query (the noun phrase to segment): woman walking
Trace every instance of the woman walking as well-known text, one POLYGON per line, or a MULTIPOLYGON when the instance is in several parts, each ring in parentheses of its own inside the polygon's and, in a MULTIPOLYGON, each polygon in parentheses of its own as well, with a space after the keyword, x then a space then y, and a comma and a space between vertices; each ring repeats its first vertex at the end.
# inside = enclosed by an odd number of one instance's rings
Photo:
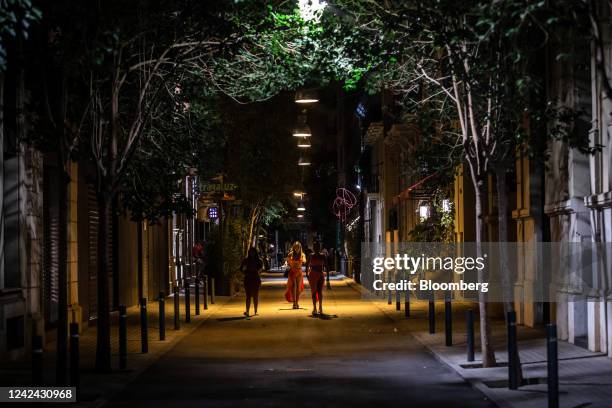
POLYGON ((241 265, 241 269, 244 273, 244 284, 246 295, 246 310, 244 316, 249 317, 251 298, 253 298, 254 311, 254 315, 257 315, 258 307, 258 299, 259 289, 261 285, 260 271, 263 269, 263 262, 259 256, 257 249, 251 247, 248 252, 247 258, 244 259, 241 265))
POLYGON ((288 302, 293 302, 293 309, 299 309, 299 297, 304 288, 302 266, 306 260, 305 255, 302 251, 302 246, 297 240, 293 245, 291 250, 287 258, 287 262, 290 268, 288 275, 287 288, 285 293, 285 297, 288 302))
POLYGON ((314 252, 309 261, 308 266, 308 279, 310 286, 313 306, 312 317, 323 316, 322 301, 323 285, 325 280, 324 275, 324 269, 327 269, 325 265, 326 263, 326 258, 321 251, 321 247, 319 243, 315 241, 314 246, 314 252), (317 311, 317 302, 318 300, 319 308, 317 313, 317 311))

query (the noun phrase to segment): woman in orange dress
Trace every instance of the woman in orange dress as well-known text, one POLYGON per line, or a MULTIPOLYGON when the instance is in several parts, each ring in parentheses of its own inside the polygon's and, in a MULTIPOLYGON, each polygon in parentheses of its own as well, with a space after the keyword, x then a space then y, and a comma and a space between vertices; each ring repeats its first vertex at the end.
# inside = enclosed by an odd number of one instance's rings
POLYGON ((293 302, 293 309, 299 309, 299 297, 304 288, 302 266, 306 260, 305 254, 302 251, 302 246, 297 240, 293 245, 291 250, 287 258, 287 262, 290 268, 288 275, 287 288, 285 293, 285 297, 288 302, 293 302))

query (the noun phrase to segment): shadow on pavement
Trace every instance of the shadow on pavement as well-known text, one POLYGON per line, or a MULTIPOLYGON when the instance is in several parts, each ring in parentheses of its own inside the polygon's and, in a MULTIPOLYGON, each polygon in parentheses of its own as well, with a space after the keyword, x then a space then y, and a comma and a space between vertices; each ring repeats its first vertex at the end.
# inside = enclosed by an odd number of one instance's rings
POLYGON ((244 320, 246 319, 246 316, 240 316, 236 317, 229 317, 215 319, 218 321, 221 322, 231 321, 244 320))

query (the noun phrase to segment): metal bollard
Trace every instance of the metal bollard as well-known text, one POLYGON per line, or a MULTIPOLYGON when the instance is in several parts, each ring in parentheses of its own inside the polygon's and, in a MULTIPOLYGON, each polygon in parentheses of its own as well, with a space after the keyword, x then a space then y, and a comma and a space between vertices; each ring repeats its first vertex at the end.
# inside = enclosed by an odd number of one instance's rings
POLYGON ((207 310, 208 308, 208 277, 206 276, 204 277, 203 286, 203 304, 204 310, 207 310))
POLYGON ((215 304, 215 279, 213 276, 211 279, 211 284, 210 288, 211 296, 210 302, 211 304, 215 304))
POLYGON ((141 304, 140 311, 141 333, 141 353, 148 353, 148 326, 147 303, 147 299, 142 297, 140 304, 141 304))
POLYGON ((555 324, 547 324, 547 365, 548 405, 549 408, 559 408, 559 386, 558 363, 558 348, 557 329, 555 324))
POLYGON ((200 292, 199 279, 196 278, 195 281, 195 316, 200 315, 200 292))
POLYGON ((474 349, 474 312, 472 309, 468 309, 466 313, 467 315, 467 361, 471 362, 475 360, 474 349))
POLYGON ((452 307, 451 302, 448 297, 445 301, 445 346, 449 347, 453 345, 452 322, 452 307))
POLYGON ((190 285, 189 281, 185 281, 184 291, 185 305, 185 322, 188 323, 190 322, 190 317, 191 313, 190 308, 190 285))
POLYGON ((119 368, 124 371, 127 367, 127 321, 126 306, 120 304, 119 309, 119 368))
POLYGON ((408 318, 410 317, 410 306, 409 293, 411 293, 407 290, 406 292, 405 290, 405 317, 408 318))
POLYGON ((508 346, 507 344, 508 352, 508 385, 509 389, 514 390, 518 389, 519 386, 518 381, 518 355, 517 340, 516 317, 516 311, 511 311, 507 313, 507 338, 508 346))
POLYGON ((37 386, 43 385, 43 340, 42 336, 38 335, 34 335, 32 339, 32 355, 31 359, 32 369, 32 385, 37 386))
POLYGON ((435 331, 435 304, 434 300, 429 300, 429 311, 428 315, 429 319, 429 333, 434 335, 435 331))
POLYGON ((79 327, 78 323, 70 323, 70 364, 69 368, 70 372, 70 386, 75 387, 78 389, 80 385, 79 368, 79 363, 80 359, 79 352, 79 327))
POLYGON ((174 291, 174 329, 179 331, 180 327, 180 321, 179 298, 180 294, 179 289, 176 285, 173 289, 174 291))
POLYGON ((159 293, 159 299, 158 297, 159 303, 159 340, 164 342, 165 338, 165 294, 163 291, 159 293))

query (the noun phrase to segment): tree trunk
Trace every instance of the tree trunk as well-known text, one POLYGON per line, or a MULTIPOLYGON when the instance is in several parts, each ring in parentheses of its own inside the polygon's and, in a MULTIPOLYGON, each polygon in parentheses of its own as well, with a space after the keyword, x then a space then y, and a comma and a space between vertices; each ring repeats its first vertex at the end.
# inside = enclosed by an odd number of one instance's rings
POLYGON ((144 297, 144 288, 143 265, 143 221, 138 221, 137 224, 137 273, 138 295, 138 301, 144 297))
MULTIPOLYGON (((508 267, 508 256, 506 248, 508 240, 508 200, 506 180, 506 171, 504 165, 495 166, 496 183, 498 206, 498 236, 499 248, 500 272, 502 276, 503 293, 504 301, 504 317, 507 321, 508 312, 513 311, 514 309, 512 282, 509 275, 510 271, 508 267)), ((523 377, 519 354, 517 352, 517 359, 516 366, 520 369, 518 370, 519 380, 519 385, 522 381, 523 377)))
MULTIPOLYGON (((258 243, 258 238, 261 227, 261 221, 259 211, 255 221, 254 231, 251 242, 251 247, 253 247, 259 250, 257 243, 258 243)), ((264 254, 260 254, 260 256, 264 256, 264 254)))
MULTIPOLYGON (((494 349, 491 343, 491 331, 487 305, 486 293, 479 292, 479 311, 481 346, 482 361, 483 367, 494 367, 496 364, 494 349)), ((476 241, 477 249, 477 256, 482 256, 482 250, 481 245, 483 241, 484 231, 483 203, 486 198, 485 183, 483 177, 474 177, 473 173, 473 181, 475 192, 476 241)), ((478 282, 484 282, 484 270, 478 270, 478 282)))
POLYGON ((253 246, 254 238, 254 233, 256 234, 255 226, 258 215, 258 210, 259 206, 256 206, 251 210, 249 224, 249 229, 247 237, 245 244, 244 252, 244 256, 246 257, 249 249, 253 246))
POLYGON ((110 138, 106 147, 107 151, 106 168, 98 162, 97 181, 97 196, 99 224, 98 228, 97 257, 98 275, 97 284, 97 302, 98 306, 96 355, 95 368, 97 372, 111 372, 110 315, 109 282, 108 272, 109 268, 109 258, 108 235, 111 223, 111 212, 113 197, 113 190, 116 180, 116 161, 120 130, 119 117, 119 95, 118 84, 115 78, 113 82, 111 96, 110 138))
POLYGON ((99 220, 97 250, 98 254, 97 293, 98 312, 97 325, 97 341, 95 367, 97 372, 111 372, 111 367, 110 319, 109 296, 108 261, 109 256, 107 243, 110 220, 110 213, 109 209, 111 200, 109 194, 103 192, 98 194, 98 202, 99 220))

